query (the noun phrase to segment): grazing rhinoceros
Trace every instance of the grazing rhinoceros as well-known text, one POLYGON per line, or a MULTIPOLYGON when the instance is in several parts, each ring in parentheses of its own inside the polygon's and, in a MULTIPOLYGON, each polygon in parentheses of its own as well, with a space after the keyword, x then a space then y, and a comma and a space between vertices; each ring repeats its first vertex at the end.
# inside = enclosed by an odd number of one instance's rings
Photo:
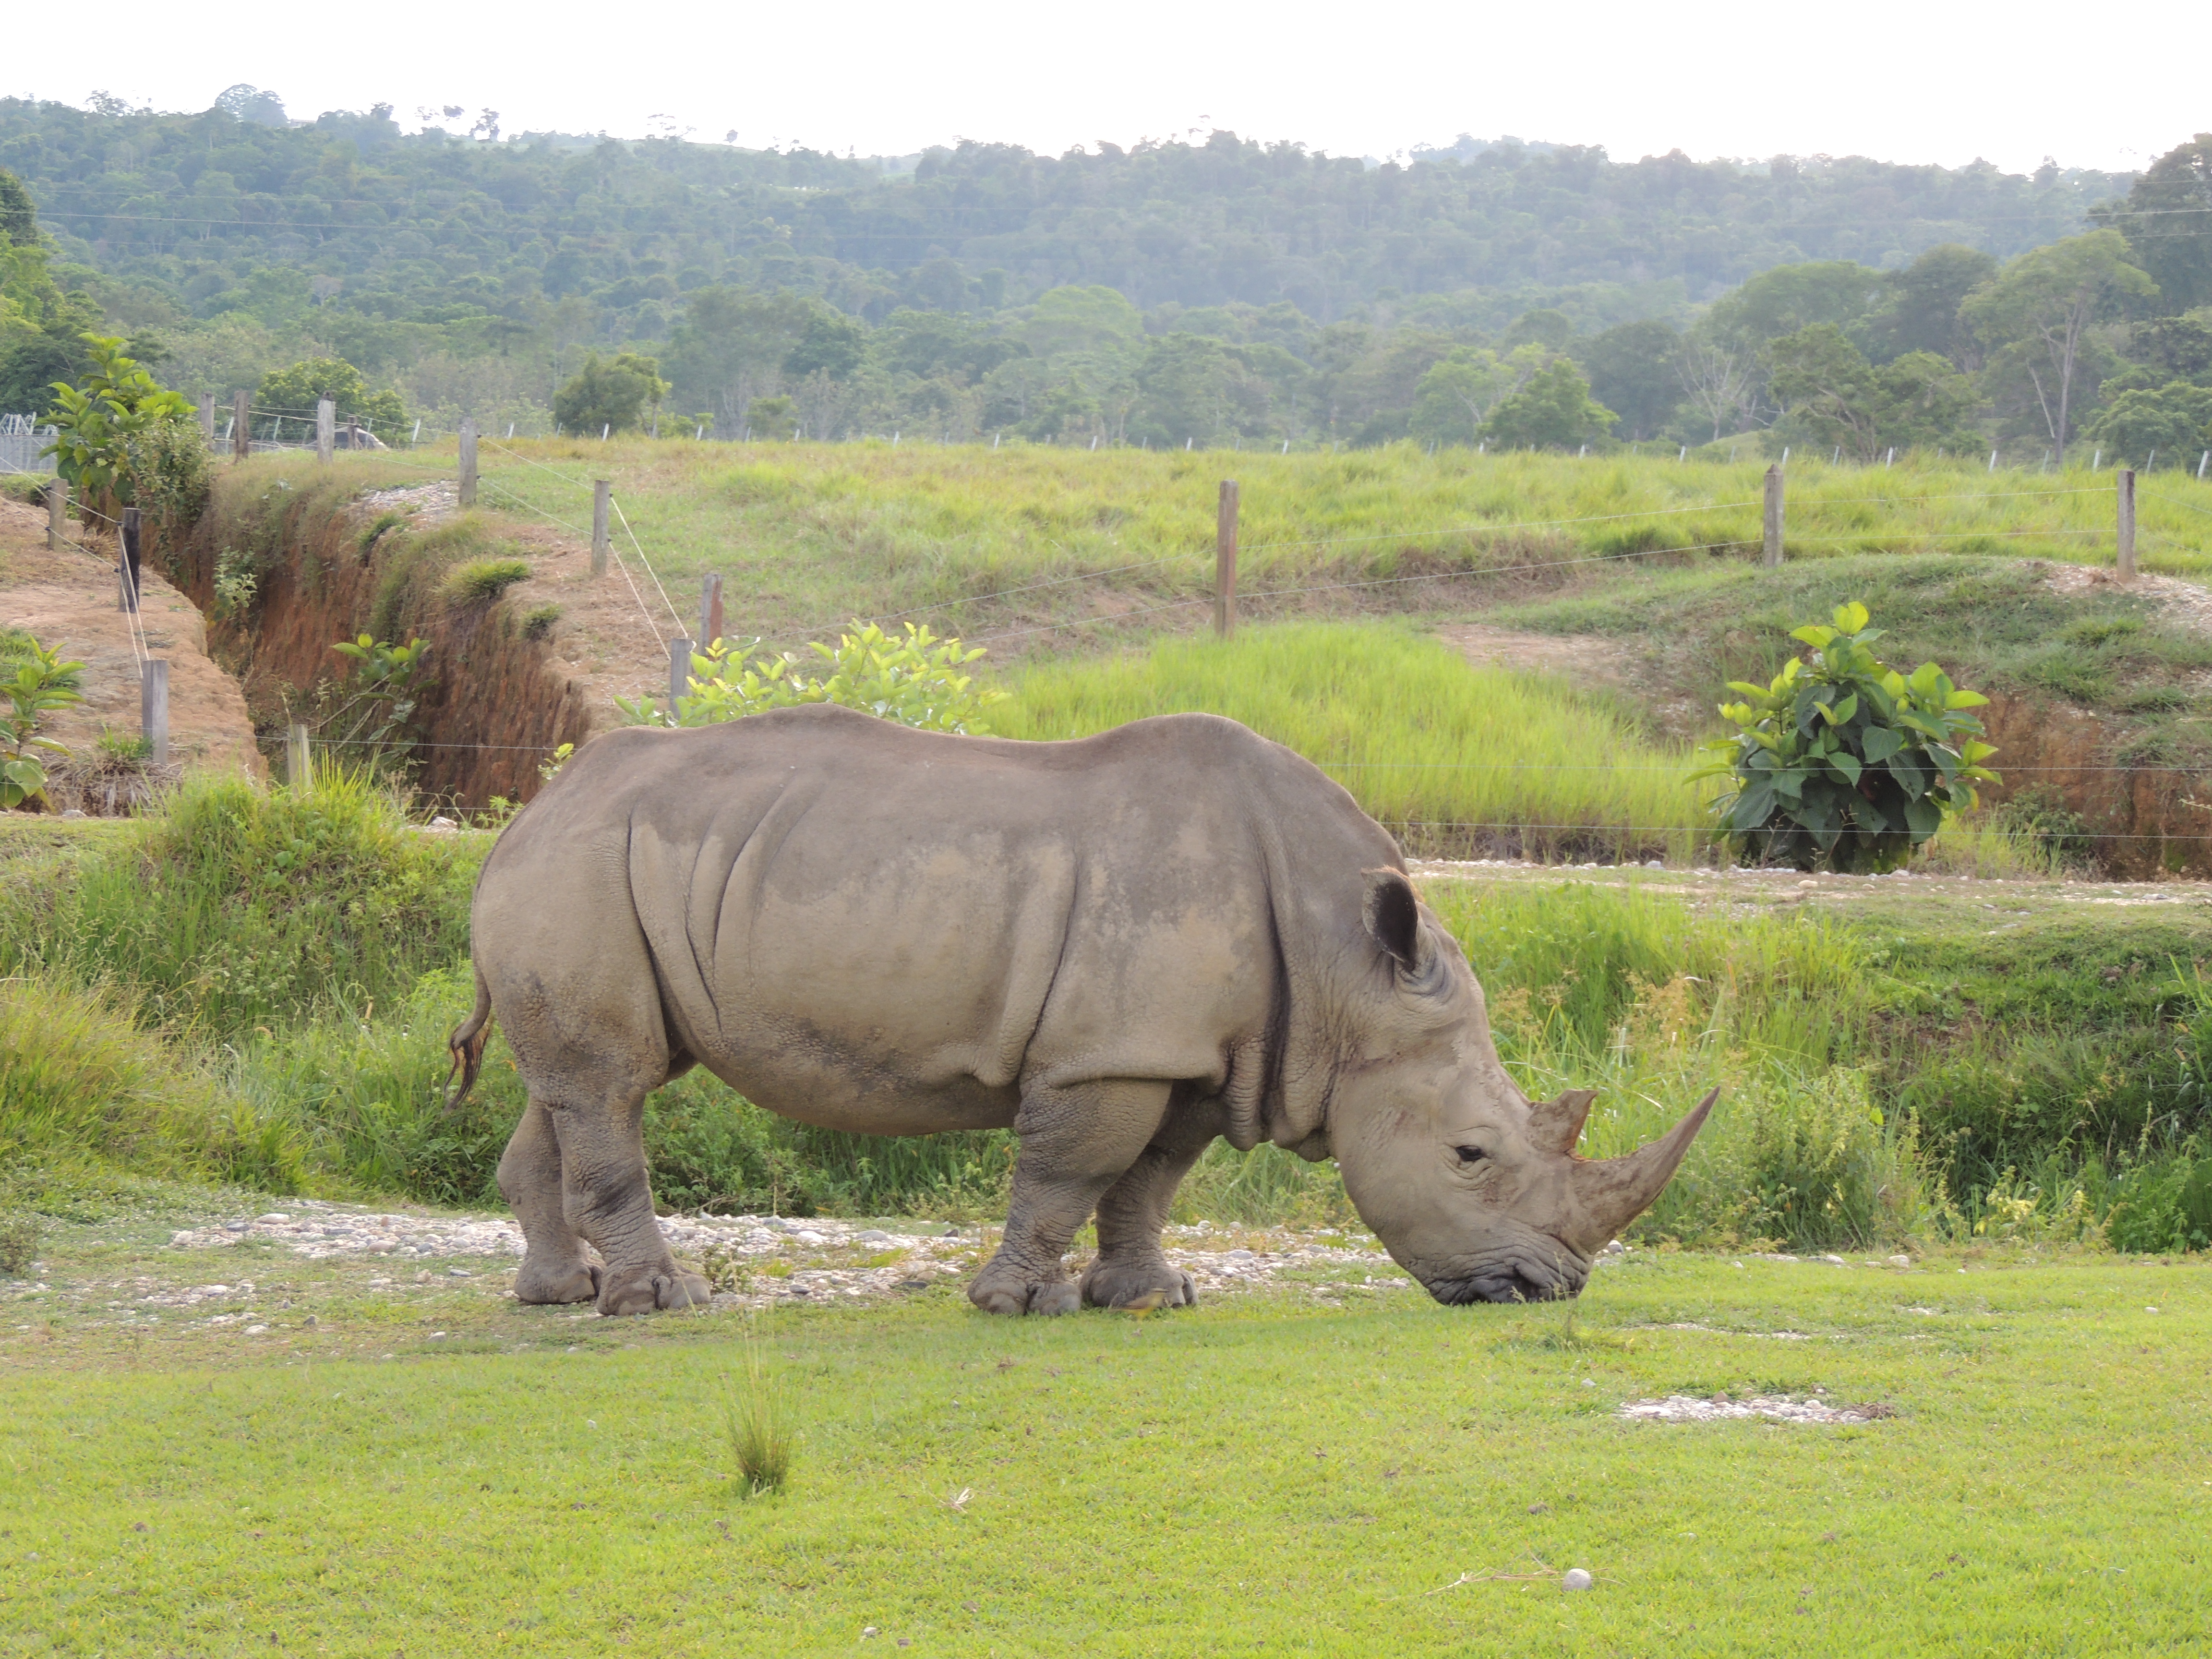
POLYGON ((656 1224, 640 1128, 647 1093, 697 1064, 776 1114, 842 1131, 896 1136, 1011 1126, 1020 1143, 1003 1243, 969 1289, 978 1307, 1007 1315, 1194 1297, 1194 1285, 1164 1256, 1159 1237, 1177 1182, 1216 1136, 1244 1151, 1264 1140, 1337 1164, 1358 1212, 1398 1262, 1447 1304, 1576 1295, 1595 1253, 1656 1197, 1703 1123, 1711 1096, 1662 1140, 1607 1162, 1572 1155, 1590 1095, 1530 1103, 1497 1059, 1480 988, 1455 940, 1419 904, 1391 837, 1313 764, 1229 720, 1194 714, 1149 719, 1080 741, 1035 743, 926 733, 834 707, 814 705, 689 731, 617 730, 589 743, 503 834, 482 870, 473 902, 475 1011, 450 1040, 467 1090, 496 1012, 529 1094, 498 1176, 528 1244, 515 1293, 527 1304, 585 1301, 613 1316, 705 1301, 708 1285, 675 1263, 656 1224), (1073 1233, 1096 1212, 1099 1255, 1077 1285, 1062 1269, 1073 1233))

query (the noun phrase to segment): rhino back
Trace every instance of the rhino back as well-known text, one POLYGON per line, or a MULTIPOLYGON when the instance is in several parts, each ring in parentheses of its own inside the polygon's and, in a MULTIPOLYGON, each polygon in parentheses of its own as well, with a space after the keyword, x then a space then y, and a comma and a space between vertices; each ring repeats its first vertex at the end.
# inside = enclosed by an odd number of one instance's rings
POLYGON ((1063 1084, 1109 1075, 1224 1082, 1234 1053, 1279 1018, 1282 891, 1310 862, 1340 872, 1355 896, 1358 864, 1395 856, 1388 838, 1311 767, 1232 722, 1200 715, 1161 717, 1077 742, 1036 744, 924 732, 819 705, 694 731, 611 732, 587 745, 504 836, 488 863, 478 901, 479 949, 520 909, 538 951, 568 915, 571 977, 649 975, 672 1052, 689 1054, 765 1107, 804 1120, 866 1133, 908 1133, 1011 1123, 1025 1081, 1063 1084), (1316 836, 1338 855, 1310 858, 1316 836))

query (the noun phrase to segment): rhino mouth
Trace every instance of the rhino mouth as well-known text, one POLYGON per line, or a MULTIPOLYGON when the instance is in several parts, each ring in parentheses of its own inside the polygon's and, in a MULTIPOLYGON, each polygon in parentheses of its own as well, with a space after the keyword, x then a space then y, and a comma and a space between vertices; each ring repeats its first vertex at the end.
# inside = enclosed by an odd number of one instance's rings
POLYGON ((1562 1248, 1545 1260, 1527 1255, 1462 1266, 1456 1272, 1416 1274, 1436 1301, 1447 1306, 1482 1303, 1510 1304, 1576 1298, 1587 1280, 1588 1268, 1562 1248))

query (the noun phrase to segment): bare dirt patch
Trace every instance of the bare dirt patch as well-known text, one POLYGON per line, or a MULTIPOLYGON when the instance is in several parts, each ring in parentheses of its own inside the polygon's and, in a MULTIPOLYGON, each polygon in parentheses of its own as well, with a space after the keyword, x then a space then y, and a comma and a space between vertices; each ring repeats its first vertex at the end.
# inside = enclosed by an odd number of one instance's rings
MULTIPOLYGON (((78 525, 74 530, 92 550, 46 549, 45 514, 10 501, 0 500, 0 622, 31 633, 40 642, 84 664, 82 703, 53 716, 44 729, 81 756, 90 755, 103 728, 135 736, 140 732, 140 675, 126 617, 118 607, 112 550, 78 525)), ((149 652, 170 661, 170 740, 173 758, 185 766, 260 774, 264 770, 245 701, 235 681, 209 658, 203 616, 189 599, 150 568, 143 572, 141 619, 149 652)))

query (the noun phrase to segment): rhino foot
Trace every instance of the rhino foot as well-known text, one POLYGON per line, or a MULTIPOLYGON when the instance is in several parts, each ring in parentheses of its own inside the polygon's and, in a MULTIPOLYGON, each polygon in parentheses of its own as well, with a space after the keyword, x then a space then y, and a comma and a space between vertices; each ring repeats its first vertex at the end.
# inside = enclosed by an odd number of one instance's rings
POLYGON ((617 1272, 610 1268, 596 1273, 599 1282, 598 1311, 605 1316, 620 1316, 709 1304, 713 1287, 702 1275, 678 1267, 666 1268, 632 1268, 617 1272))
POLYGON ((534 1266, 526 1259, 515 1278, 514 1294, 518 1303, 532 1305, 562 1304, 593 1300, 599 1293, 600 1270, 587 1264, 574 1263, 550 1268, 534 1266))
POLYGON ((1128 1307, 1192 1306, 1197 1302, 1196 1286, 1192 1276, 1162 1261, 1118 1262, 1101 1258, 1085 1273, 1080 1282, 1081 1300, 1087 1305, 1111 1309, 1128 1307))
POLYGON ((1076 1287, 1063 1281, 1043 1283, 979 1280, 969 1288, 969 1300, 985 1312, 1007 1316, 1066 1314, 1077 1311, 1081 1304, 1076 1287))

